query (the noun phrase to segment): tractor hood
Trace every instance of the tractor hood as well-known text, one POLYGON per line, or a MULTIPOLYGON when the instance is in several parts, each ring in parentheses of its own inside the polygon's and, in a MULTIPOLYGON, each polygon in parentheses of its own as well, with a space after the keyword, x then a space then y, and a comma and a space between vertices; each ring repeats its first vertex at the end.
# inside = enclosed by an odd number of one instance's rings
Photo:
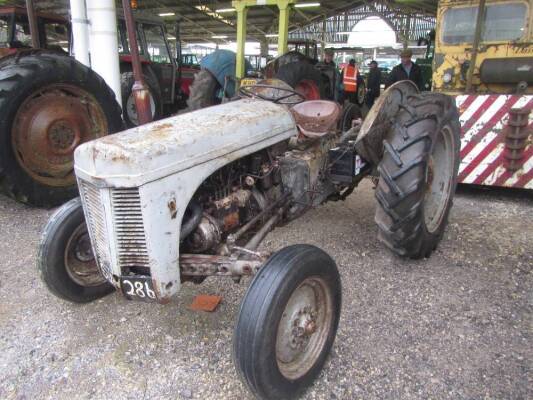
POLYGON ((175 116, 92 141, 79 146, 75 152, 75 172, 78 177, 93 182, 96 186, 121 187, 135 187, 222 157, 228 162, 289 138, 297 133, 296 125, 290 111, 284 106, 261 100, 244 99, 175 116))

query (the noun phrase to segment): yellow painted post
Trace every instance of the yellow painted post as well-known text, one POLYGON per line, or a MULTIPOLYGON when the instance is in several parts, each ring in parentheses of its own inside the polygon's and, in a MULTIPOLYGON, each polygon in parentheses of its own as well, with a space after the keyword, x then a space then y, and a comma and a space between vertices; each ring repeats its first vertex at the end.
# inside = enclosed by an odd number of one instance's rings
POLYGON ((279 9, 279 17, 278 40, 278 55, 281 55, 287 52, 288 48, 288 32, 289 24, 290 4, 294 2, 294 0, 278 0, 277 5, 279 9))
POLYGON ((247 26, 246 25, 247 8, 245 2, 236 0, 232 3, 235 8, 237 12, 237 43, 236 66, 236 79, 242 79, 245 75, 245 55, 246 33, 247 26))

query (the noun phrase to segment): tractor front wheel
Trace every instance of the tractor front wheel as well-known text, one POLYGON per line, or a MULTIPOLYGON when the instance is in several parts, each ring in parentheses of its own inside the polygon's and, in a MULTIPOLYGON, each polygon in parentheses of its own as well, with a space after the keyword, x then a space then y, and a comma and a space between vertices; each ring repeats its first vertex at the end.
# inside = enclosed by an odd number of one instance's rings
POLYGON ((331 349, 335 338, 340 316, 341 304, 341 286, 339 274, 334 261, 323 251, 311 245, 293 245, 280 250, 269 259, 254 278, 243 300, 234 334, 234 362, 244 382, 258 399, 293 399, 312 383, 321 370, 331 349))
POLYGON ((51 292, 58 297, 71 302, 80 303, 90 302, 111 293, 114 289, 101 274, 96 263, 85 221, 81 201, 79 197, 69 201, 62 206, 52 215, 43 232, 38 255, 38 269, 43 281, 51 292))

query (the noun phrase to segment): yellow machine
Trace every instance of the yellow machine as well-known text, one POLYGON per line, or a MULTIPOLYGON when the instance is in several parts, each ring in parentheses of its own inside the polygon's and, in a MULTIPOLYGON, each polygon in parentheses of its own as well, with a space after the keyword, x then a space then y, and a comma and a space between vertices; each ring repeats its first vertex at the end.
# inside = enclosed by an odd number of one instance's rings
POLYGON ((433 90, 456 96, 456 103, 460 111, 460 120, 462 128, 459 179, 461 183, 479 185, 533 189, 533 78, 533 0, 441 0, 439 4, 433 63, 433 90))
POLYGON ((503 94, 526 93, 533 93, 533 87, 524 85, 531 78, 533 53, 533 0, 478 1, 458 0, 441 0, 439 3, 436 42, 433 69, 433 89, 457 94, 464 93, 499 93, 503 94))

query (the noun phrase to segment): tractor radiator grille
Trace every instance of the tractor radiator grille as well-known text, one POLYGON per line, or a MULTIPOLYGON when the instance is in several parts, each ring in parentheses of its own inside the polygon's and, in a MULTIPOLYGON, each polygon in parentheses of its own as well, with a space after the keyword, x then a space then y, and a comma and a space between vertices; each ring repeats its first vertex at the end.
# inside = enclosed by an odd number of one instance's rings
POLYGON ((87 225, 92 239, 93 249, 95 252, 95 257, 98 265, 102 273, 106 279, 111 280, 112 278, 109 245, 107 238, 107 232, 104 207, 102 201, 99 189, 88 183, 81 180, 79 182, 79 189, 85 205, 85 212, 87 225))
POLYGON ((126 189, 112 189, 111 193, 112 211, 114 222, 118 260, 121 270, 132 267, 139 268, 145 268, 149 270, 149 260, 144 230, 139 190, 136 188, 126 189))

